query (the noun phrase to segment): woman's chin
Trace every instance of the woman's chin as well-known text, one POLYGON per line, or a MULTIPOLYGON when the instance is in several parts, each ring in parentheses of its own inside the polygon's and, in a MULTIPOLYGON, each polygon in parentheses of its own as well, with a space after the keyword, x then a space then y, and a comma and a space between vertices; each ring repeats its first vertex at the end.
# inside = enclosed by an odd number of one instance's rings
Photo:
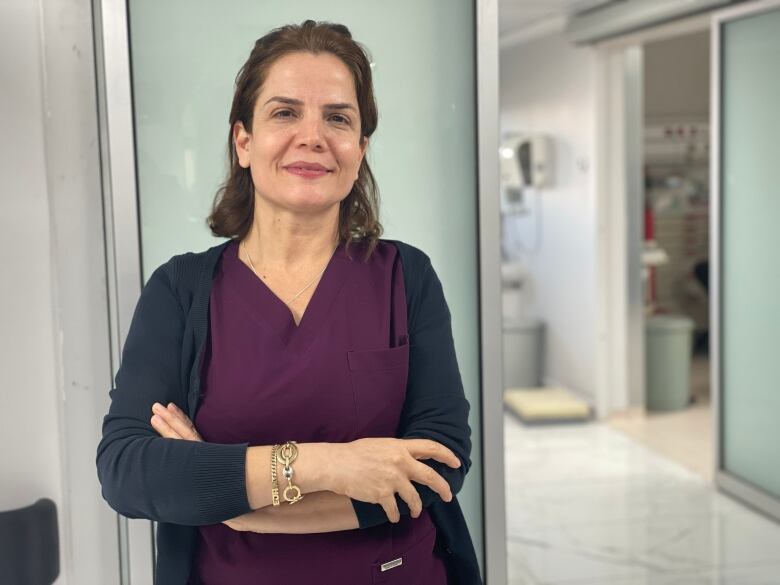
POLYGON ((286 199, 288 208, 300 213, 321 213, 339 204, 341 199, 336 199, 333 195, 307 191, 288 195, 286 199))

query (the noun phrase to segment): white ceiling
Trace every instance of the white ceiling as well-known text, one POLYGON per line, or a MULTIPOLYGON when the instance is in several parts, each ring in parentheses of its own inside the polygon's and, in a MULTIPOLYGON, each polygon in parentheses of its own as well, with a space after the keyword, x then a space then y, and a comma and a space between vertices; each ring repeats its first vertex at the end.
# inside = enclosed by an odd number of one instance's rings
POLYGON ((565 18, 574 13, 581 12, 594 7, 610 3, 616 0, 499 0, 499 36, 503 37, 542 25, 547 21, 557 21, 565 18))

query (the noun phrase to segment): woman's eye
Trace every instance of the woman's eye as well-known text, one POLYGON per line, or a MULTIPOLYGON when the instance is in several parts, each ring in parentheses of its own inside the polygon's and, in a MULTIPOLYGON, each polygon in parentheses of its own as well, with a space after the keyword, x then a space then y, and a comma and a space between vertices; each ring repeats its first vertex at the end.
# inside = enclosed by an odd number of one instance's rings
MULTIPOLYGON (((283 119, 294 117, 297 114, 293 111, 288 109, 281 109, 283 110, 278 110, 272 114, 273 117, 283 119)), ((350 119, 345 116, 339 114, 335 114, 328 118, 340 124, 350 124, 350 119)))

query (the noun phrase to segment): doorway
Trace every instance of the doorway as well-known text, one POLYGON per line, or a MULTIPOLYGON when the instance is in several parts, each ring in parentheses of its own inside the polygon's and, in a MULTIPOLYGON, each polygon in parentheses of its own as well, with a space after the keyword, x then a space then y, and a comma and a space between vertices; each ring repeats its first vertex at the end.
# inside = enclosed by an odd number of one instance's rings
POLYGON ((630 311, 628 339, 634 341, 628 376, 634 387, 625 407, 609 416, 610 425, 711 481, 714 458, 709 376, 709 303, 708 281, 710 225, 710 30, 698 27, 663 38, 641 41, 628 49, 634 72, 636 107, 632 128, 639 131, 627 140, 634 142, 632 163, 641 171, 632 178, 642 182, 629 192, 638 195, 628 209, 634 216, 629 221, 629 265, 640 272, 627 275, 636 284, 628 290, 638 292, 641 310, 630 311))
POLYGON ((599 249, 607 277, 601 301, 619 300, 604 356, 629 364, 623 377, 611 376, 601 393, 606 413, 635 409, 635 421, 619 421, 631 432, 663 451, 665 444, 688 442, 689 454, 664 452, 714 482, 717 487, 774 518, 780 517, 777 496, 780 485, 770 450, 776 447, 777 411, 775 358, 773 354, 777 274, 771 239, 776 206, 775 141, 778 120, 776 75, 765 67, 778 52, 777 33, 780 22, 780 1, 764 0, 671 24, 602 44, 602 89, 612 110, 602 111, 603 163, 613 171, 600 191, 605 219, 613 220, 599 249), (664 313, 687 317, 689 338, 681 352, 690 352, 690 379, 678 411, 683 434, 677 437, 666 424, 678 415, 647 416, 643 409, 653 401, 652 375, 644 369, 654 363, 650 318, 664 313), (711 64, 708 97, 698 99, 699 106, 666 119, 651 108, 665 101, 652 94, 654 87, 666 85, 663 98, 693 89, 685 86, 702 79, 706 61, 711 64), (647 69, 665 61, 673 68, 692 60, 700 64, 688 77, 661 83, 647 69), (655 253, 664 249, 668 257, 645 268, 639 260, 647 246, 655 253), (701 116, 705 104, 710 104, 708 116, 701 116), (698 409, 698 418, 684 418, 698 409), (627 237, 626 247, 614 246, 627 237))

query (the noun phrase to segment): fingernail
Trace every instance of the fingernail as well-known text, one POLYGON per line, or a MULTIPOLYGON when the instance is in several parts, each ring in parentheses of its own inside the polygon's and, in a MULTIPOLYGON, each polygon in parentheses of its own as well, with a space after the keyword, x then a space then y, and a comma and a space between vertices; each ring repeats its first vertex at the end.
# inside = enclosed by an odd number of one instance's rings
POLYGON ((153 415, 151 419, 152 422, 154 423, 158 423, 162 420, 161 419, 158 415, 153 415))
POLYGON ((155 411, 159 411, 162 407, 159 403, 154 403, 152 407, 152 410, 155 411))

